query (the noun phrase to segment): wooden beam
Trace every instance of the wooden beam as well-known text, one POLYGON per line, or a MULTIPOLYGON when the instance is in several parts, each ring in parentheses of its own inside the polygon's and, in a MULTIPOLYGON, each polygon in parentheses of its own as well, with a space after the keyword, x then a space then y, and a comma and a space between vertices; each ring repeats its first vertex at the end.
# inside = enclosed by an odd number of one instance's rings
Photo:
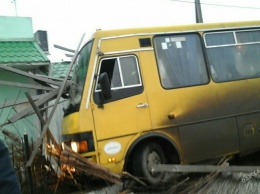
MULTIPOLYGON (((34 102, 32 98, 28 92, 25 93, 29 101, 33 108, 41 123, 41 126, 44 126, 45 124, 45 122, 39 109, 34 102)), ((60 146, 57 143, 55 139, 49 129, 47 131, 47 135, 51 140, 57 150, 60 150, 60 146)))
POLYGON ((44 137, 47 131, 52 118, 55 112, 61 97, 65 88, 67 84, 67 81, 69 77, 71 71, 76 59, 76 57, 79 51, 79 49, 85 35, 84 33, 77 48, 77 51, 74 56, 69 66, 69 68, 66 76, 62 84, 59 89, 58 94, 58 95, 55 102, 52 110, 49 116, 49 117, 46 122, 41 133, 40 139, 39 140, 36 144, 34 149, 26 165, 27 167, 32 165, 32 163, 38 151, 38 149, 42 144, 43 137, 44 137))
MULTIPOLYGON (((40 99, 35 102, 36 105, 39 106, 55 98, 58 92, 58 89, 55 89, 55 90, 48 94, 43 98, 40 99)), ((27 115, 29 112, 33 110, 33 108, 31 107, 29 107, 27 108, 8 119, 9 122, 13 123, 27 115)))
POLYGON ((5 81, 1 81, 0 79, 0 85, 4 85, 8 86, 19 87, 32 89, 41 90, 51 91, 55 89, 51 87, 49 87, 39 85, 27 84, 17 83, 5 81))
POLYGON ((38 75, 33 75, 35 74, 25 72, 11 67, 6 64, 0 64, 0 69, 1 69, 15 73, 23 76, 31 78, 35 80, 40 81, 54 85, 59 86, 63 83, 59 81, 54 81, 50 78, 44 78, 38 75))

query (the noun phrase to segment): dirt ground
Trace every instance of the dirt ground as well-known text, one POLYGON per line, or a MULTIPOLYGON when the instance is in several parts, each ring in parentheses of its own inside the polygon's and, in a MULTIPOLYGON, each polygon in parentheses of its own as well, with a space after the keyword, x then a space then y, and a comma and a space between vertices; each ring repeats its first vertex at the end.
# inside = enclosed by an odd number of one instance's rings
POLYGON ((260 193, 260 152, 256 154, 230 161, 230 165, 249 166, 259 166, 253 171, 249 173, 235 172, 236 173, 226 172, 218 173, 215 175, 208 181, 204 183, 203 182, 208 173, 183 174, 175 178, 169 178, 169 182, 156 186, 143 187, 139 185, 135 185, 131 186, 126 184, 122 185, 110 185, 106 187, 100 188, 95 189, 91 191, 80 192, 76 194, 116 194, 121 193, 128 194, 126 193, 137 194, 170 194, 174 193, 183 194, 220 194, 256 194, 260 193), (189 178, 189 180, 187 181, 184 180, 189 178))
MULTIPOLYGON (((196 187, 196 181, 194 180, 188 183, 178 187, 175 189, 171 189, 179 183, 175 182, 172 182, 172 185, 156 187, 156 188, 151 187, 147 188, 143 188, 134 186, 129 190, 123 189, 123 185, 113 185, 99 189, 91 191, 85 191, 74 193, 77 194, 116 194, 120 193, 131 194, 170 194, 174 193, 185 194, 240 194, 259 194, 260 188, 260 174, 252 175, 245 173, 221 173, 215 178, 207 183, 202 187, 198 189, 196 187), (191 186, 195 187, 191 190, 187 191, 186 189, 191 186)), ((202 177, 199 175, 197 181, 202 177)))

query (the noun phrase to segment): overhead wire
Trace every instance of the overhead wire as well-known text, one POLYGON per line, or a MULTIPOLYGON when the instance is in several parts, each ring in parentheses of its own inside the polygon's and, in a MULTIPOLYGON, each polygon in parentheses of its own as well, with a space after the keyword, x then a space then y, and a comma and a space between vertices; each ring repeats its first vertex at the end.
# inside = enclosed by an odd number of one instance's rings
MULTIPOLYGON (((226 7, 236 8, 247 9, 260 9, 260 7, 250 7, 244 6, 228 5, 221 4, 211 3, 202 3, 200 2, 201 5, 217 6, 226 7)), ((195 1, 179 0, 170 0, 173 1, 177 2, 190 3, 195 4, 195 1)))

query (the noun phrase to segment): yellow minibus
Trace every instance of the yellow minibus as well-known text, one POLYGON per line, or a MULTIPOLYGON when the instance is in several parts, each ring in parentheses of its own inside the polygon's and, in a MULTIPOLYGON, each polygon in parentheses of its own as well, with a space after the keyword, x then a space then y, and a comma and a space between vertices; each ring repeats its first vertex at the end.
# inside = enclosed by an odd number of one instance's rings
POLYGON ((65 110, 62 128, 62 136, 64 143, 70 145, 74 151, 91 160, 117 173, 127 171, 151 184, 159 183, 164 178, 164 173, 151 173, 151 167, 156 164, 190 164, 199 163, 212 159, 216 159, 225 155, 243 155, 260 150, 260 21, 251 21, 247 22, 237 22, 159 27, 96 31, 86 44, 81 49, 75 61, 72 82, 70 87, 69 104, 65 110))

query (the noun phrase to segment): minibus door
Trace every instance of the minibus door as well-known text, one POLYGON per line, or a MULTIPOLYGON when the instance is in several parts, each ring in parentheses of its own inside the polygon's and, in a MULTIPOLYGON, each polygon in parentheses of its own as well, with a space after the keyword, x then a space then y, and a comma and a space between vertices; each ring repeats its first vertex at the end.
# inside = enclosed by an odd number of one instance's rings
POLYGON ((140 131, 151 129, 151 124, 149 111, 149 107, 145 90, 142 81, 137 58, 136 55, 126 55, 128 56, 123 56, 104 58, 100 60, 99 71, 94 93, 94 100, 95 104, 93 109, 93 113, 96 131, 96 136, 98 141, 112 139, 116 142, 115 138, 124 138, 132 136, 140 131))

